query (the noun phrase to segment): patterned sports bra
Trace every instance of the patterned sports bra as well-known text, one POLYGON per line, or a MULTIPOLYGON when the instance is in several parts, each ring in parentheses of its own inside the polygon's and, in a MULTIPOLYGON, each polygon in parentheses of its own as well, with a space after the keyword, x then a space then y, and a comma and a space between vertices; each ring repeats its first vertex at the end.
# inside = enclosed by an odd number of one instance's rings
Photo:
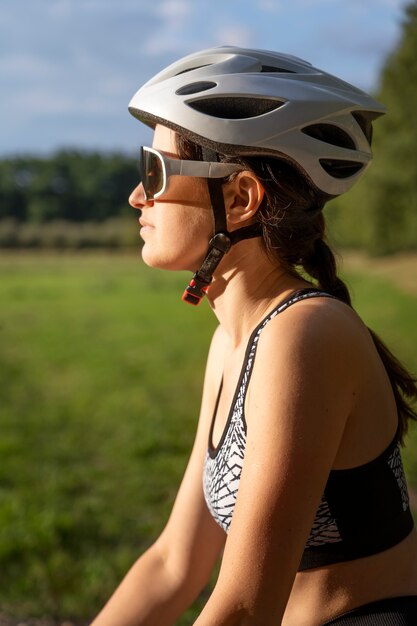
MULTIPOLYGON (((398 543, 410 533, 414 525, 409 506, 409 500, 397 435, 385 451, 375 459, 363 465, 350 469, 331 471, 305 547, 299 571, 372 555, 387 549, 398 543)), ((334 297, 315 289, 304 289, 295 293, 273 310, 254 330, 249 340, 243 365, 226 425, 216 450, 211 445, 214 422, 221 391, 220 387, 213 417, 204 467, 203 485, 206 502, 213 517, 224 530, 228 532, 237 498, 240 478, 245 456, 246 436, 246 424, 244 412, 245 399, 260 336, 264 328, 273 318, 298 301, 315 297, 334 297)))

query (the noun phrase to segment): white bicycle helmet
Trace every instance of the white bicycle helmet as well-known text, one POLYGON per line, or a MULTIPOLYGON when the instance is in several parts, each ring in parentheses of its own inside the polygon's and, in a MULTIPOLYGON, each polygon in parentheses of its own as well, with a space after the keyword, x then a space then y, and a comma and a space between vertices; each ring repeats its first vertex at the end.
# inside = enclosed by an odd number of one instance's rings
MULTIPOLYGON (((203 160, 216 161, 219 154, 231 156, 268 155, 286 160, 302 172, 319 191, 330 196, 336 196, 348 190, 362 174, 371 161, 372 121, 385 112, 385 108, 364 92, 296 57, 279 53, 226 46, 202 51, 188 56, 172 64, 147 82, 131 99, 128 110, 139 120, 152 127, 159 123, 179 132, 203 147, 203 160)), ((259 222, 228 233, 221 180, 207 179, 214 217, 214 234, 202 265, 194 275, 183 295, 183 301, 198 305, 207 290, 216 267, 232 245, 243 239, 262 235, 259 222)))
POLYGON ((129 110, 135 117, 152 127, 160 123, 180 132, 197 143, 226 155, 252 155, 263 154, 284 158, 303 171, 317 189, 331 196, 336 196, 347 191, 362 175, 372 158, 371 147, 372 121, 385 112, 385 108, 366 93, 294 56, 266 51, 226 46, 194 53, 172 64, 148 81, 131 99, 129 110))

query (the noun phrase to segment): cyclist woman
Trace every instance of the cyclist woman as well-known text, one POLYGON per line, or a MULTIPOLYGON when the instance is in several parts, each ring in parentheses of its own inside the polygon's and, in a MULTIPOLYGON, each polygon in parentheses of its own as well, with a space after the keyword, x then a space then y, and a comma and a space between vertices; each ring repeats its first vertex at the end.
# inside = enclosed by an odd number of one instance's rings
POLYGON ((265 51, 223 47, 196 53, 173 64, 146 83, 130 101, 130 113, 155 129, 153 147, 141 149, 141 184, 131 193, 130 204, 139 210, 144 262, 153 267, 195 272, 182 298, 197 305, 205 294, 219 322, 209 352, 199 424, 192 454, 169 520, 160 537, 134 565, 94 622, 94 626, 171 625, 205 587, 217 558, 223 554, 219 575, 210 599, 195 622, 196 626, 324 626, 417 625, 417 543, 399 449, 409 418, 415 418, 410 402, 417 397, 415 382, 374 333, 368 330, 351 307, 348 289, 337 275, 334 257, 324 239, 323 208, 327 200, 349 190, 370 163, 372 123, 385 109, 363 92, 297 58, 265 51))

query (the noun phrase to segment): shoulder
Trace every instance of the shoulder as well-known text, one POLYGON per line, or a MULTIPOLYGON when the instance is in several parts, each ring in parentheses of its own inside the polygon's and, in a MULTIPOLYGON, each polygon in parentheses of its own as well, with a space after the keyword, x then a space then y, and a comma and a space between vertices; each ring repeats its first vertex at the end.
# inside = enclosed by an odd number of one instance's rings
POLYGON ((325 296, 321 297, 312 297, 296 301, 278 314, 267 324, 261 334, 258 353, 265 356, 273 351, 276 356, 280 354, 287 355, 289 351, 306 356, 311 353, 315 358, 333 355, 336 357, 342 354, 347 358, 354 353, 363 342, 369 342, 370 338, 368 330, 356 312, 346 304, 334 298, 325 296))
POLYGON ((367 351, 364 346, 371 341, 367 328, 352 309, 336 299, 325 297, 316 297, 296 302, 273 318, 265 327, 260 336, 252 375, 250 397, 258 408, 262 402, 263 409, 276 415, 284 409, 288 417, 295 412, 314 415, 314 420, 320 421, 325 414, 338 415, 343 422, 349 414, 366 365, 363 361, 367 351))

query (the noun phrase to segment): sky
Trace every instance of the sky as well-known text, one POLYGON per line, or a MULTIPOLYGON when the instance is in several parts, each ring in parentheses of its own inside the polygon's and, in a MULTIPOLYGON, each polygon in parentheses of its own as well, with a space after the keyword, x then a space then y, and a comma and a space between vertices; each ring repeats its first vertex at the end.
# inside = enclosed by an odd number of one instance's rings
POLYGON ((380 72, 386 58, 399 41, 403 11, 408 0, 204 0, 44 0, 0 0, 0 157, 27 154, 47 155, 59 149, 73 149, 134 152, 138 146, 151 141, 150 131, 128 114, 127 105, 134 92, 148 79, 170 63, 189 53, 214 46, 229 45, 269 49, 296 55, 309 61, 314 65, 370 92, 377 90, 380 72))

